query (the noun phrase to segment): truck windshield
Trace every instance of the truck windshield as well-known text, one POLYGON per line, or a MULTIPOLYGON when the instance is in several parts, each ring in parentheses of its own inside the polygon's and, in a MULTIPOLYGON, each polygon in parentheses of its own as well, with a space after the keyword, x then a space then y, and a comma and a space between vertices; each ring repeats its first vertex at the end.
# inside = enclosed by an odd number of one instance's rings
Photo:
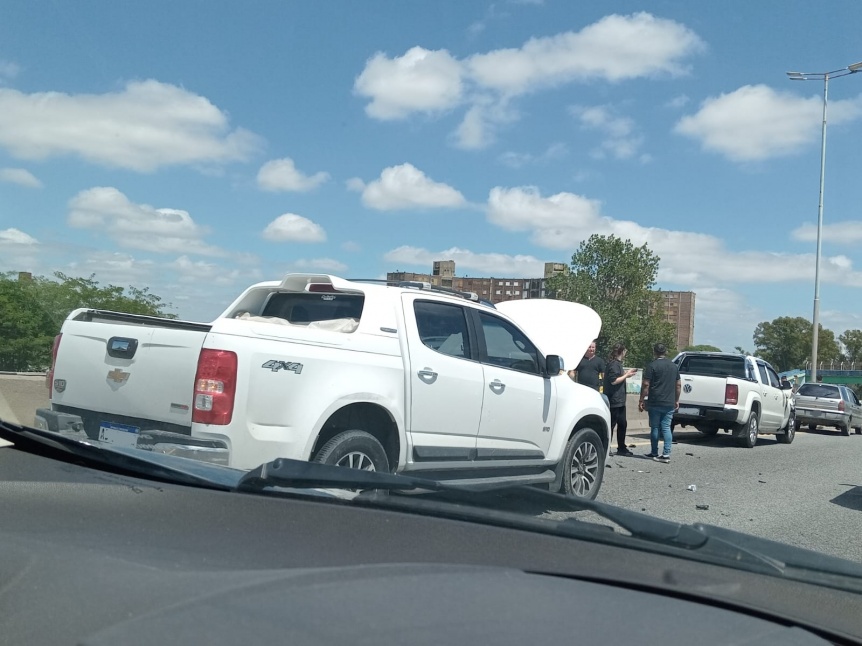
POLYGON ((700 356, 692 355, 688 355, 683 358, 679 366, 679 372, 682 374, 688 374, 709 376, 746 378, 745 369, 745 360, 741 357, 700 356))
POLYGON ((350 318, 358 320, 361 316, 364 304, 364 296, 357 294, 340 294, 326 293, 322 294, 306 293, 276 293, 271 296, 263 310, 262 316, 282 318, 292 323, 305 323, 350 318))

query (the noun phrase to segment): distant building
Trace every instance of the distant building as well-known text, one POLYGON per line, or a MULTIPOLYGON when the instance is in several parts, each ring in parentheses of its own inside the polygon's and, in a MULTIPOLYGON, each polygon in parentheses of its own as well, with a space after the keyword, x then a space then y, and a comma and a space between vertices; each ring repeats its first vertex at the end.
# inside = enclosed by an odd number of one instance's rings
POLYGON ((681 349, 694 344, 695 295, 692 291, 662 291, 665 320, 673 324, 676 332, 676 348, 681 349))
MULTIPOLYGON (((486 278, 461 277, 455 276, 455 262, 451 260, 433 261, 432 274, 425 274, 409 272, 387 272, 387 280, 393 282, 409 281, 426 282, 435 285, 477 294, 479 298, 495 304, 506 301, 520 299, 549 297, 545 282, 550 278, 568 270, 567 263, 552 262, 544 263, 544 277, 530 278, 517 277, 503 278, 492 277, 486 278)), ((676 331, 676 345, 678 349, 694 344, 694 328, 695 296, 694 292, 662 291, 665 320, 672 323, 676 331)))

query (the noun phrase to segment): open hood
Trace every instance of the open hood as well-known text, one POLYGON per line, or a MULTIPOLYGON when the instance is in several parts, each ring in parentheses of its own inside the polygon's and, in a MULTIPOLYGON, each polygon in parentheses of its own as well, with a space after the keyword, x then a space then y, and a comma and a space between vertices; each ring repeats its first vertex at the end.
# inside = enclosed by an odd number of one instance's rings
POLYGON ((583 357, 590 343, 597 338, 601 329, 601 318, 594 310, 584 305, 568 301, 548 299, 523 299, 499 303, 494 306, 515 322, 539 348, 543 355, 556 354, 563 357, 566 370, 574 369, 583 357))

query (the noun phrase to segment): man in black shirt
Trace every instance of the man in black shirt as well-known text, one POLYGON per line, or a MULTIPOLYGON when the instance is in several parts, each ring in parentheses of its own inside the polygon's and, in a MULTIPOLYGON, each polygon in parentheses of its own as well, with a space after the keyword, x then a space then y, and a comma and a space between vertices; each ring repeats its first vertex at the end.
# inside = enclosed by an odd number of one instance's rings
POLYGON ((596 341, 594 340, 590 345, 586 353, 576 368, 576 379, 578 383, 588 386, 602 393, 602 388, 605 369, 606 369, 604 361, 596 355, 596 341))
POLYGON ((674 413, 679 406, 681 383, 677 366, 665 356, 667 351, 664 344, 659 343, 654 346, 655 359, 645 369, 642 380, 642 386, 639 403, 639 412, 645 409, 645 400, 648 396, 648 409, 650 428, 651 450, 648 456, 659 462, 669 463, 672 443, 671 423, 674 413), (663 453, 659 456, 658 449, 659 433, 663 437, 663 453))

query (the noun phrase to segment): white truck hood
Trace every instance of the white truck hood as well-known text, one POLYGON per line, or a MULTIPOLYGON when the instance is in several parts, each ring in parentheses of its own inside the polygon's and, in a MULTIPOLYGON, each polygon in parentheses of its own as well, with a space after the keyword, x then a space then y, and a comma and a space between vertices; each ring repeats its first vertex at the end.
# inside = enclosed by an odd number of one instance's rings
POLYGON ((574 369, 583 357, 590 343, 597 338, 601 329, 601 318, 594 310, 585 305, 568 301, 549 299, 524 299, 503 302, 495 305, 497 309, 515 322, 530 338, 544 355, 557 354, 563 358, 566 370, 574 369))

